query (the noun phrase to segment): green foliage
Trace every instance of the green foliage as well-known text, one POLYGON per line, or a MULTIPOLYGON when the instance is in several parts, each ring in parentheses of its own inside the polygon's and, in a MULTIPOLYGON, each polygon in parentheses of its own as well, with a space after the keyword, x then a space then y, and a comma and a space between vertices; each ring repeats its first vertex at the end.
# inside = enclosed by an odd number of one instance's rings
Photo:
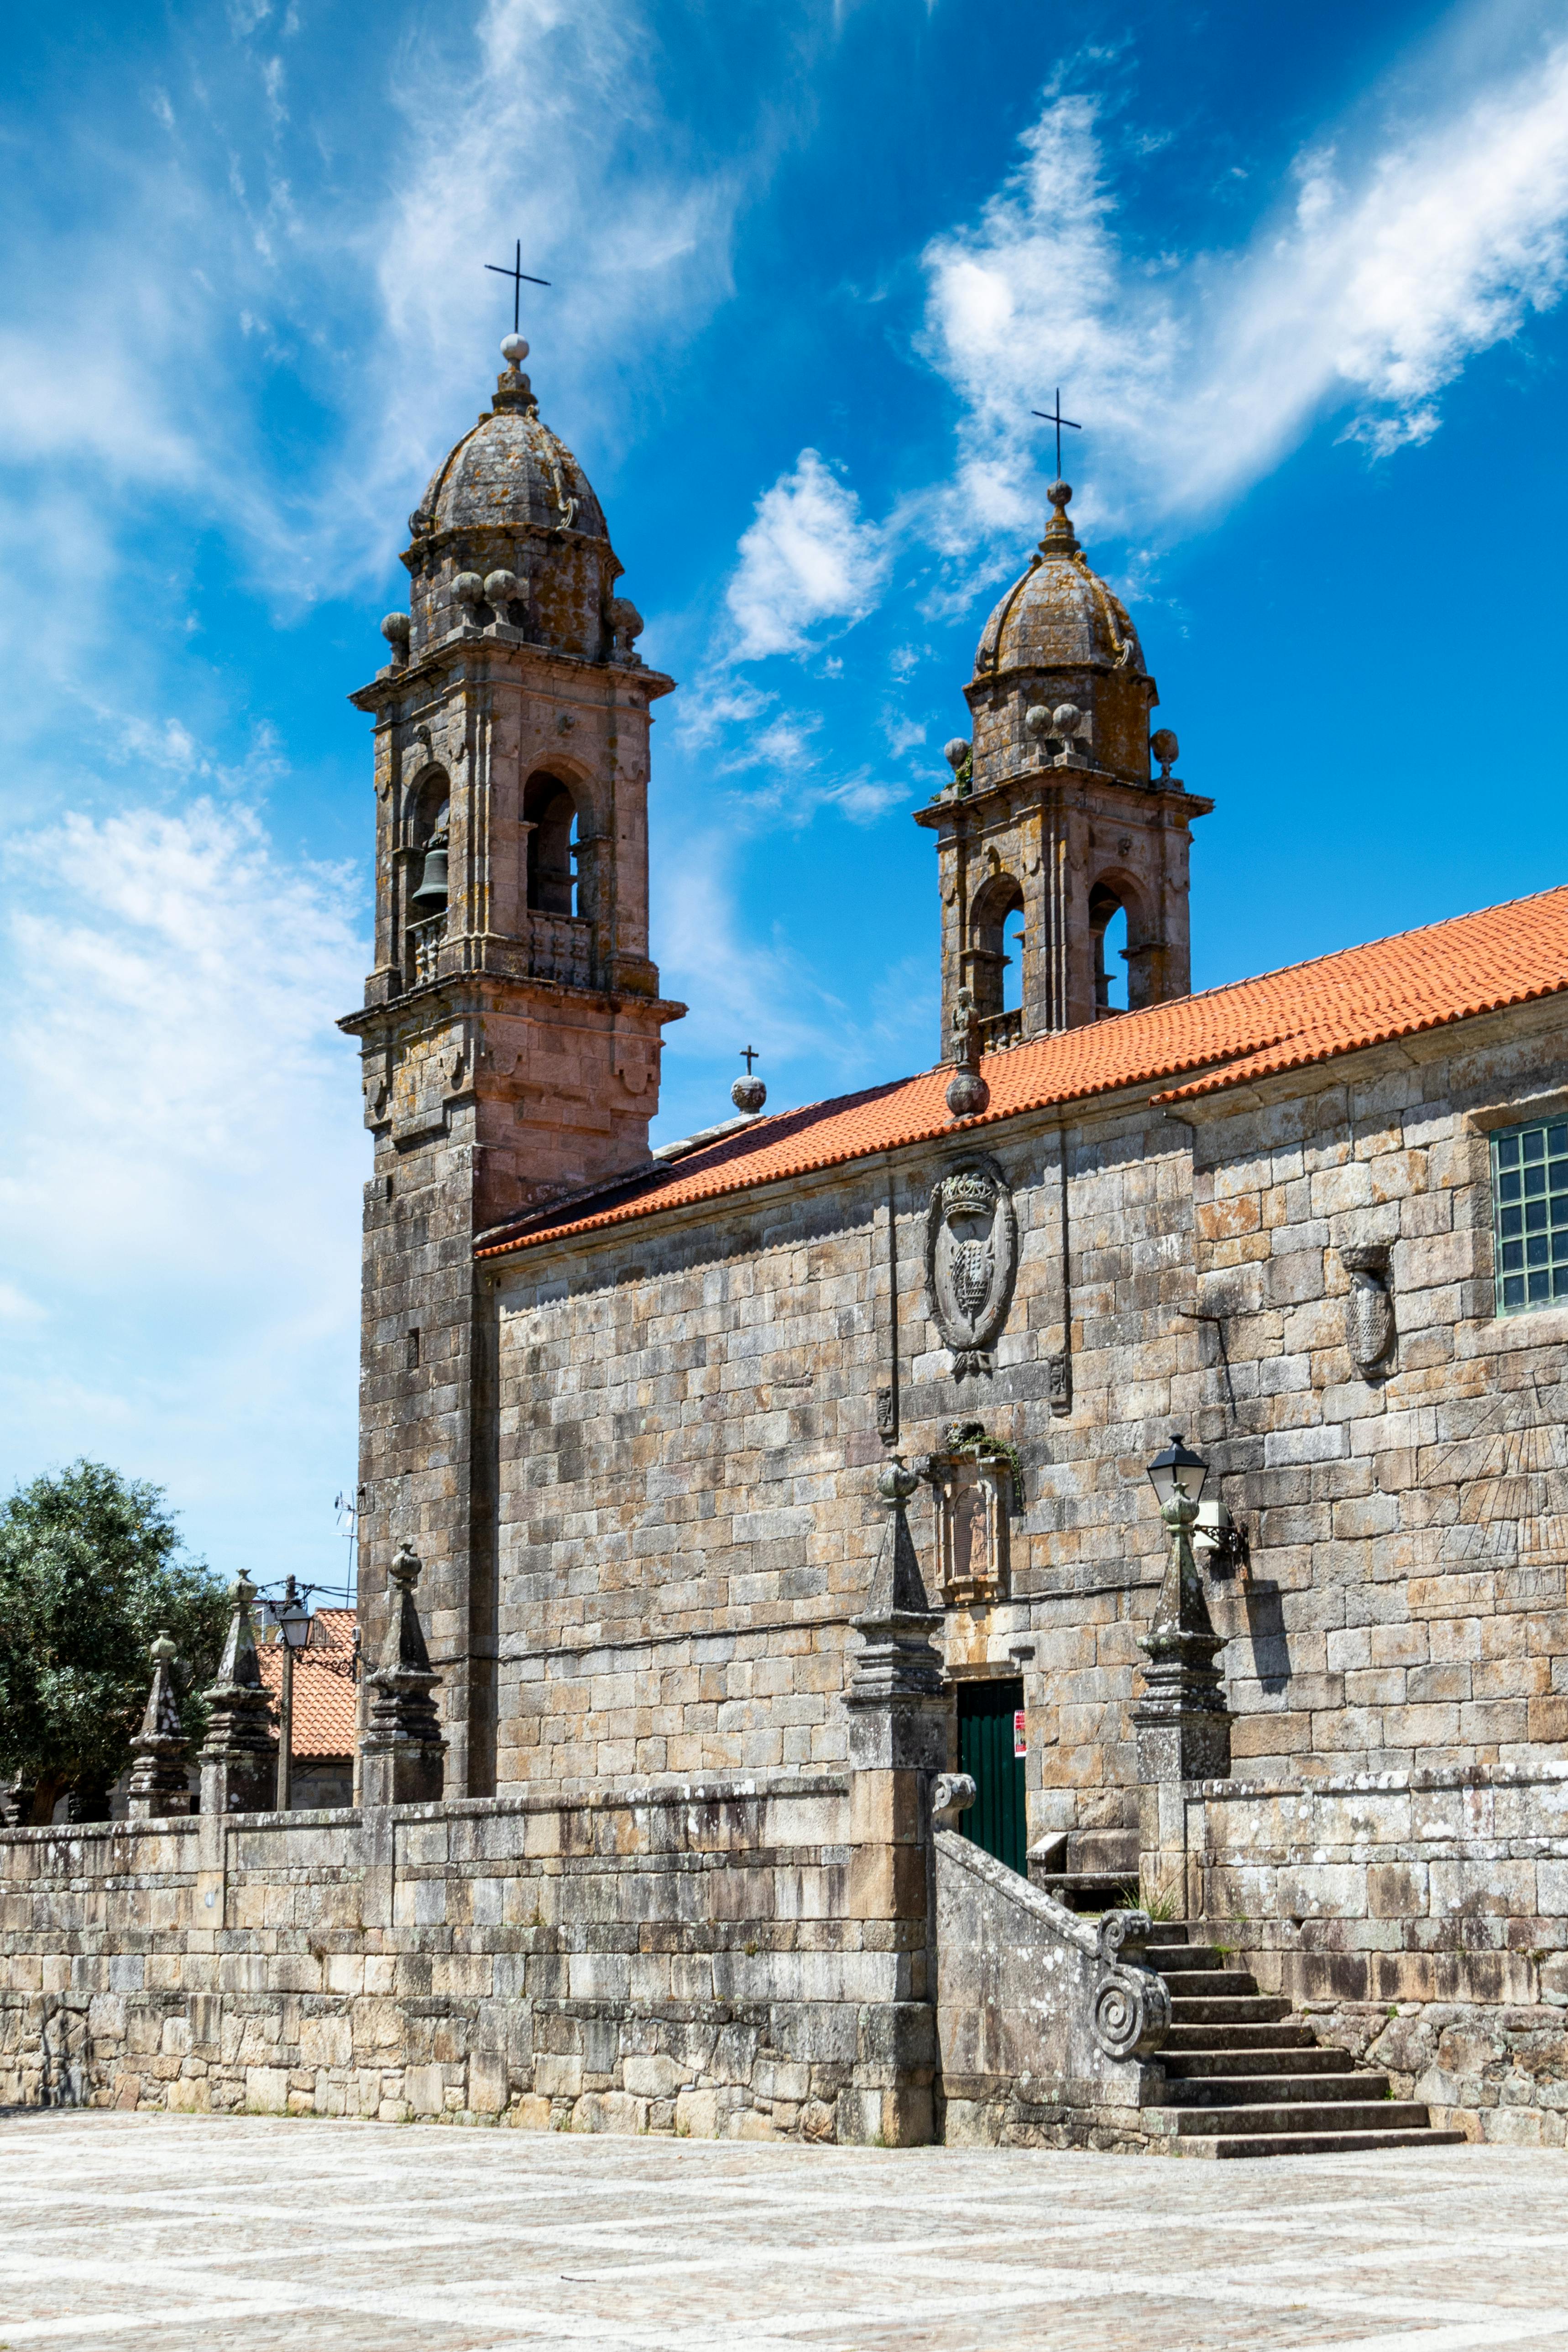
POLYGON ((199 1695, 214 1678, 229 1612, 226 1596, 204 1563, 182 1554, 180 1538, 161 1490, 97 1464, 81 1461, 17 1489, 0 1510, 0 1780, 35 1787, 33 1819, 47 1821, 59 1793, 73 1789, 82 1818, 99 1816, 107 1790, 127 1764, 150 1686, 149 1643, 165 1629, 179 1648, 176 1673, 185 1731, 198 1744, 206 1715, 199 1695))
POLYGON ((1025 1511, 1026 1500, 1022 1458, 1016 1445, 988 1433, 981 1421, 948 1423, 944 1436, 945 1450, 951 1454, 1006 1462, 1011 1474, 1013 1516, 1025 1511))
POLYGON ((1161 1888, 1146 1889, 1131 1883, 1125 1884, 1119 1891, 1116 1907, 1142 1911, 1155 1923, 1164 1923, 1173 1921, 1183 1916, 1183 1898, 1178 1881, 1173 1879, 1161 1888))

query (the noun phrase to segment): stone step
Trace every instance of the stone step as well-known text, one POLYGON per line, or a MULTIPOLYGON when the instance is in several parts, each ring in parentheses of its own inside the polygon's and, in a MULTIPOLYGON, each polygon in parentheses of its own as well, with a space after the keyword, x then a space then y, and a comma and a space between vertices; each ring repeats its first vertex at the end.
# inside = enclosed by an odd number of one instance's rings
MULTIPOLYGON (((1177 2019, 1173 2021, 1160 2056, 1176 2053, 1222 2053, 1253 2050, 1273 2052, 1291 2048, 1308 2050, 1319 2047, 1311 2027, 1280 2019, 1259 2021, 1197 2023, 1177 2019)), ((1184 2002, 1184 2009, 1202 2005, 1184 2002)))
POLYGON ((1428 2111, 1424 2104, 1372 2098, 1364 2101, 1289 2102, 1271 2104, 1245 2104, 1230 2106, 1184 2106, 1164 2108, 1179 2137, 1224 2134, 1254 2136, 1284 2133, 1306 2135, 1322 2132, 1395 2130, 1426 2131, 1429 2126, 1428 2111))
POLYGON ((1129 1892, 1127 1880, 1118 1875, 1088 1872, 1043 1873, 1033 1881, 1038 1888, 1075 1912, 1096 1914, 1116 1907, 1124 1907, 1123 1897, 1129 1892))
POLYGON ((1271 2038, 1265 2045, 1236 2047, 1222 2031, 1214 2036, 1215 2048, 1174 2049, 1169 2042, 1156 2054, 1169 2080, 1184 2083, 1226 2076, 1292 2076, 1306 2080, 1341 2074, 1347 2063, 1343 2051, 1310 2044, 1281 2044, 1277 2038, 1282 2028, 1268 2030, 1271 2038))
POLYGON ((1299 2155, 1334 2155, 1409 2147, 1428 2148, 1466 2144, 1466 2135, 1459 2131, 1429 2127, 1425 2129, 1333 2130, 1308 2134, 1295 2131, 1251 2132, 1173 2138, 1166 2144, 1169 2154, 1197 2159, 1251 2158, 1299 2155))
POLYGON ((1227 1964, 1218 1947, 1207 1944, 1161 1944, 1156 1947, 1152 1938, 1148 1948, 1152 1962, 1163 1975, 1173 1970, 1216 1970, 1227 1964))
MULTIPOLYGON (((1298 2074, 1288 2071, 1278 2074, 1251 2073, 1173 2078, 1167 2069, 1168 2092, 1163 2105, 1183 2111, 1194 2108, 1232 2109, 1262 2105, 1313 2109, 1321 2103, 1381 2105, 1388 2100, 1390 2084, 1387 2074, 1358 2072, 1298 2074)), ((1343 2065, 1342 2053, 1324 2053, 1343 2065)))
POLYGON ((1290 2001, 1280 1997, 1255 1994, 1205 1998, 1188 1995, 1172 1996, 1172 2024, 1218 2026, 1271 2024, 1284 2021, 1290 2013, 1290 2001))
POLYGON ((1218 1968, 1209 1970, 1172 1969, 1161 1958, 1156 1963, 1157 1971, 1164 1979, 1173 2000, 1189 1997, 1210 1999, 1257 1996, 1259 1990, 1255 1977, 1248 1970, 1218 1968))

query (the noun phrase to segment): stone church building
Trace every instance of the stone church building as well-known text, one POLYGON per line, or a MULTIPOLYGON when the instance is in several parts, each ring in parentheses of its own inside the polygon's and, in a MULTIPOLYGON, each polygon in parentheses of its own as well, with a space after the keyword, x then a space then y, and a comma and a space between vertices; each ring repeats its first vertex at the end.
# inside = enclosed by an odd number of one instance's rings
POLYGON ((1043 539, 982 630, 950 781, 921 805, 941 904, 941 1033, 932 1068, 836 1101, 738 1118, 650 1150, 669 1001, 650 955, 647 814, 653 708, 675 682, 645 664, 604 515, 576 461, 542 420, 514 337, 491 405, 446 457, 409 522, 410 609, 383 624, 392 658, 353 699, 374 723, 376 953, 355 1035, 375 1157, 364 1208, 360 1618, 381 1708, 356 1808, 282 1817, 236 1811, 216 1741, 198 1820, 116 1827, 170 1851, 94 1858, 87 1830, 2 1838, 14 2002, 0 2057, 27 2096, 68 2079, 95 2099, 487 2116, 575 2127, 994 2138, 1240 2154, 1455 2134, 1563 2141, 1568 2108, 1568 887, 1194 995, 1190 992, 1190 829, 1214 804, 1184 785, 1135 624, 1079 544, 1062 482, 1043 539), (186 1888, 146 2063, 123 2000, 92 2026, 144 1886, 186 1888), (48 2010, 50 1903, 80 1950, 48 2010), (1124 924, 1127 1009, 1112 1011, 1109 940, 1124 924))

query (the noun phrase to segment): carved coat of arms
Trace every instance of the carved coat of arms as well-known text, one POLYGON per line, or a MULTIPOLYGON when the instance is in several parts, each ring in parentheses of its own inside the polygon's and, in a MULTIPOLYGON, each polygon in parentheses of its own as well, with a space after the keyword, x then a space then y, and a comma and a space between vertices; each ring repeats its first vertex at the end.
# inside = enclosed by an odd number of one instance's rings
POLYGON ((992 1369, 994 1346, 1005 1322, 1012 1297, 1017 1258, 1016 1220, 1010 1191, 994 1160, 976 1154, 950 1169, 933 1186, 926 1216, 926 1271, 929 1310, 952 1354, 955 1377, 992 1369))

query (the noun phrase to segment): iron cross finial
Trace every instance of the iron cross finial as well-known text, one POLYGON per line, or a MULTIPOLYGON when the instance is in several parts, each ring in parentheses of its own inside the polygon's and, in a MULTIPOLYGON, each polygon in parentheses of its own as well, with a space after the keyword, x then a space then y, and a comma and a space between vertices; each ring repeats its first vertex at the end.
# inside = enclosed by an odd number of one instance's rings
POLYGON ((741 1050, 740 1056, 746 1061, 748 1077, 752 1074, 753 1063, 760 1055, 760 1050, 748 1046, 741 1050))
POLYGON ((1033 415, 1044 421, 1052 422, 1056 428, 1056 475, 1060 478, 1062 468, 1060 433, 1064 424, 1070 429, 1082 430, 1081 425, 1063 416, 1060 411, 1060 391, 1058 386, 1055 394, 1055 404, 1053 412, 1033 411, 1033 415))
POLYGON ((514 334, 520 331, 520 312, 521 285, 523 281, 547 287, 552 283, 521 272, 521 238, 516 243, 514 265, 510 270, 500 265, 482 265, 487 270, 507 276, 514 280, 514 334))

